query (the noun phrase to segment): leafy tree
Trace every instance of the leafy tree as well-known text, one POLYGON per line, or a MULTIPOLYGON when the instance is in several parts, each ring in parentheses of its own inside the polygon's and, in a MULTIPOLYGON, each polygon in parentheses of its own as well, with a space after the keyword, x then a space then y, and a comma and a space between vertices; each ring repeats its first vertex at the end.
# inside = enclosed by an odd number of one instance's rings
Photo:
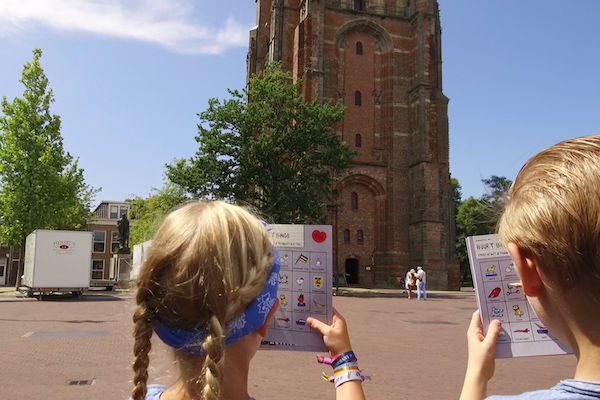
POLYGON ((130 240, 132 246, 151 239, 166 215, 173 207, 186 201, 187 197, 184 190, 177 185, 167 182, 162 189, 152 189, 150 196, 144 198, 137 196, 132 199, 126 200, 131 203, 130 214, 131 219, 135 221, 132 225, 130 231, 130 240))
POLYGON ((457 216, 459 207, 462 202, 462 188, 459 182, 456 178, 451 178, 450 181, 452 193, 451 193, 454 206, 454 213, 455 217, 457 216))
POLYGON ((60 128, 61 122, 59 116, 50 113, 50 105, 54 102, 54 97, 40 63, 42 53, 41 49, 35 49, 33 61, 26 63, 23 68, 21 82, 25 88, 22 98, 16 98, 10 103, 4 96, 1 103, 0 128, 0 214, 2 218, 0 229, 0 240, 7 244, 23 244, 25 237, 35 229, 82 229, 90 215, 90 205, 97 191, 85 184, 82 170, 70 154, 64 150, 60 128))
POLYGON ((264 214, 281 223, 321 222, 325 219, 326 205, 333 195, 332 186, 336 175, 349 166, 354 154, 335 134, 335 124, 343 119, 343 105, 341 101, 336 104, 304 103, 299 92, 300 81, 292 85, 290 73, 282 72, 280 64, 271 62, 261 74, 251 78, 248 87, 241 92, 229 89, 231 98, 222 102, 216 99, 210 99, 208 109, 200 114, 199 132, 196 138, 199 148, 194 157, 188 160, 180 159, 167 166, 167 177, 195 197, 234 199, 254 206, 264 214))
POLYGON ((513 182, 505 177, 501 177, 493 175, 488 179, 482 179, 483 184, 486 186, 488 193, 482 194, 482 199, 498 204, 503 206, 505 201, 506 196, 513 182))
POLYGON ((457 238, 456 249, 457 257, 460 263, 462 282, 472 282, 465 240, 469 236, 486 234, 490 234, 495 231, 498 220, 504 208, 505 200, 508 190, 513 183, 506 178, 493 175, 488 179, 482 179, 483 184, 486 186, 487 193, 483 194, 479 200, 472 197, 459 204, 456 216, 456 228, 457 238))

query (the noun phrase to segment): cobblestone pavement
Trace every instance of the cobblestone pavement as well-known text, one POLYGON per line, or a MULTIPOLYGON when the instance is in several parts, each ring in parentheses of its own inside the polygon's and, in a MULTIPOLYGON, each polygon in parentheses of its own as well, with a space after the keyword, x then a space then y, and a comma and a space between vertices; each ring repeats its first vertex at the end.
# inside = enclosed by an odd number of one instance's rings
MULTIPOLYGON (((79 300, 57 298, 44 300, 16 299, 13 294, 4 292, 0 297, 0 397, 4 400, 29 399, 127 399, 131 388, 131 316, 134 308, 133 297, 131 293, 86 295, 79 300), (83 381, 94 380, 92 385, 69 385, 68 381, 83 381)), ((465 332, 476 302, 472 293, 465 294, 433 293, 428 301, 409 300, 399 296, 399 291, 357 291, 360 297, 336 296, 333 303, 348 320, 354 349, 364 372, 373 378, 363 386, 369 399, 419 399, 458 398, 466 363, 465 332)), ((334 399, 334 387, 320 379, 321 371, 331 372, 315 361, 314 353, 260 351, 255 358, 250 379, 250 393, 260 400, 301 399, 305 398, 334 399)), ((510 394, 549 386, 574 374, 575 360, 571 355, 500 360, 496 361, 496 375, 490 385, 489 393, 510 394)), ((168 350, 161 342, 154 341, 151 356, 150 382, 168 384, 176 373, 168 350)))

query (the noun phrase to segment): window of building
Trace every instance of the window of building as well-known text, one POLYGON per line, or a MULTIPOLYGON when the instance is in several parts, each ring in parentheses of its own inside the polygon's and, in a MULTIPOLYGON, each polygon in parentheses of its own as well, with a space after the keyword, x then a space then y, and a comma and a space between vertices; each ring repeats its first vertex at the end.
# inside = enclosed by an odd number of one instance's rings
POLYGON ((351 207, 353 211, 358 211, 358 195, 356 192, 352 192, 351 195, 351 207))
POLYGON ((343 233, 343 237, 345 245, 350 243, 350 231, 347 229, 345 229, 343 233))
POLYGON ((111 253, 117 253, 119 249, 120 246, 119 233, 118 231, 112 231, 111 234, 111 253))
POLYGON ((362 42, 358 41, 357 43, 356 41, 356 54, 359 55, 363 55, 363 47, 362 42))
POLYGON ((118 219, 119 217, 119 207, 116 205, 110 205, 110 211, 109 218, 112 219, 118 219))
POLYGON ((104 260, 92 260, 92 264, 91 279, 101 280, 104 276, 104 260))
POLYGON ((362 138, 360 134, 356 134, 355 137, 355 147, 360 148, 362 145, 362 138))
POLYGON ((106 232, 104 231, 94 231, 93 234, 93 252, 101 253, 105 252, 105 248, 106 232))
POLYGON ((361 92, 359 91, 355 91, 355 105, 357 106, 361 106, 362 100, 361 92))
POLYGON ((358 230, 357 233, 357 244, 364 244, 364 239, 363 230, 358 230))
POLYGON ((364 4, 364 0, 354 0, 354 10, 363 10, 364 4))

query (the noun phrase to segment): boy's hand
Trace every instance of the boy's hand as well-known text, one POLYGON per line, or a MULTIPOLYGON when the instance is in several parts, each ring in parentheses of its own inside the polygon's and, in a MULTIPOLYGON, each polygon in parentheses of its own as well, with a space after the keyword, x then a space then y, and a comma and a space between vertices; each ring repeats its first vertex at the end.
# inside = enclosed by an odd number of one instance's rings
POLYGON ((467 374, 471 374, 474 377, 487 381, 491 379, 494 373, 495 365, 495 355, 496 341, 501 330, 501 322, 497 320, 492 320, 484 337, 479 309, 473 313, 471 322, 467 332, 468 352, 468 359, 467 374))
POLYGON ((501 330, 501 322, 497 320, 491 321, 486 335, 484 336, 479 310, 473 313, 471 322, 467 332, 468 354, 468 364, 460 400, 485 399, 487 391, 487 384, 494 374, 495 364, 495 353, 496 341, 501 330))
POLYGON ((342 315, 334 308, 333 311, 333 320, 331 325, 328 325, 312 317, 307 318, 307 324, 314 330, 318 331, 323 337, 324 342, 329 351, 331 356, 333 356, 344 353, 351 350, 350 341, 346 322, 342 315))

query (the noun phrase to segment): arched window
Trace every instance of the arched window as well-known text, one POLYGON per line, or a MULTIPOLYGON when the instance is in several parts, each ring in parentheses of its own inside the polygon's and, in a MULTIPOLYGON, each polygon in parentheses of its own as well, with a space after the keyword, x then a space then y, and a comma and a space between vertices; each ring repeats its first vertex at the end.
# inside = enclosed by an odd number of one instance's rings
POLYGON ((362 145, 362 138, 360 134, 356 134, 355 137, 355 147, 360 148, 362 145))
POLYGON ((364 0, 354 0, 354 10, 363 10, 363 5, 364 7, 363 1, 364 0))
POLYGON ((351 195, 351 207, 353 211, 358 211, 358 195, 356 192, 352 192, 351 195))
POLYGON ((358 230, 357 233, 357 244, 364 244, 364 237, 363 230, 358 230))
POLYGON ((360 91, 355 91, 355 105, 357 106, 361 106, 362 100, 362 96, 360 91))
POLYGON ((357 43, 356 41, 356 54, 359 55, 363 55, 363 47, 362 42, 358 41, 357 43))
POLYGON ((345 244, 349 244, 350 242, 350 231, 347 229, 345 229, 343 233, 343 239, 345 244))

